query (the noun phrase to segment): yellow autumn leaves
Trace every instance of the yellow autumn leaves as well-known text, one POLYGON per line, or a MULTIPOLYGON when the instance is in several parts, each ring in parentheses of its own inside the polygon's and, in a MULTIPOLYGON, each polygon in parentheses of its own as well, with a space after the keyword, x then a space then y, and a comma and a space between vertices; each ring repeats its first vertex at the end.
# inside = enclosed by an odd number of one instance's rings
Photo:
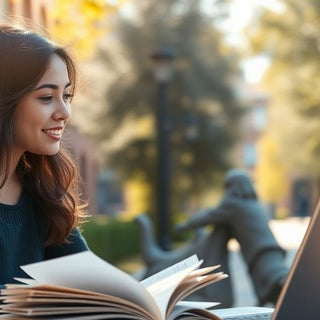
POLYGON ((111 24, 112 17, 123 4, 129 0, 120 0, 116 1, 106 0, 71 0, 67 1, 63 0, 54 0, 51 12, 50 10, 51 29, 50 31, 56 41, 72 48, 78 59, 87 59, 94 53, 97 41, 109 32, 111 24))

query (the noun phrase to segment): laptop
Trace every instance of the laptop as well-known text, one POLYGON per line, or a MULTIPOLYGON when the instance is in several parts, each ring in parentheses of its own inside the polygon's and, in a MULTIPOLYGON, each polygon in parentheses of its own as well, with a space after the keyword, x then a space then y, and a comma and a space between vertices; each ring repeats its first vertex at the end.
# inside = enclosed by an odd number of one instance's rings
POLYGON ((310 220, 308 227, 301 244, 298 250, 287 278, 274 309, 273 308, 253 307, 246 307, 219 309, 212 311, 225 320, 258 320, 262 319, 275 320, 320 320, 320 199, 319 199, 310 220))

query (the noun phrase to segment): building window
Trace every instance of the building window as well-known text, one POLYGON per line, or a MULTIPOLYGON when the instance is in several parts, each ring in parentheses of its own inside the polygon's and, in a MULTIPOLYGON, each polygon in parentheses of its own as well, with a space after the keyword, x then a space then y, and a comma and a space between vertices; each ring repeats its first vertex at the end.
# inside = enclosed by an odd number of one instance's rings
POLYGON ((7 6, 6 6, 8 14, 10 15, 14 15, 14 0, 8 0, 7 2, 7 6))
POLYGON ((81 177, 84 182, 87 182, 87 158, 85 154, 82 154, 80 157, 80 173, 81 177))
POLYGON ((23 13, 24 17, 31 19, 32 17, 32 12, 31 1, 29 0, 24 0, 23 3, 23 13))
POLYGON ((254 129, 259 130, 259 131, 264 129, 267 123, 266 109, 264 107, 260 107, 258 108, 254 108, 252 114, 252 124, 254 129))
POLYGON ((243 159, 244 165, 248 167, 252 167, 256 165, 257 157, 257 153, 256 146, 253 144, 246 144, 243 149, 243 159))
POLYGON ((88 174, 87 159, 86 154, 81 154, 80 156, 79 169, 80 169, 79 171, 82 182, 80 186, 81 190, 86 199, 88 196, 88 188, 87 190, 88 184, 88 174))
POLYGON ((45 27, 46 28, 48 28, 48 25, 47 12, 44 6, 41 6, 40 11, 40 19, 41 19, 40 21, 41 25, 45 27))

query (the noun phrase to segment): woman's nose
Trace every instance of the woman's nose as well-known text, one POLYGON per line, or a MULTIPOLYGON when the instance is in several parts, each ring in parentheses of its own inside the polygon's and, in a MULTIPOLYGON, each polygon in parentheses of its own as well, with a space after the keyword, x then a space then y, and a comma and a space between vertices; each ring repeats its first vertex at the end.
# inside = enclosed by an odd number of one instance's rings
POLYGON ((56 109, 53 116, 55 120, 61 120, 68 121, 71 115, 71 107, 69 102, 66 102, 62 101, 58 103, 57 104, 56 109))

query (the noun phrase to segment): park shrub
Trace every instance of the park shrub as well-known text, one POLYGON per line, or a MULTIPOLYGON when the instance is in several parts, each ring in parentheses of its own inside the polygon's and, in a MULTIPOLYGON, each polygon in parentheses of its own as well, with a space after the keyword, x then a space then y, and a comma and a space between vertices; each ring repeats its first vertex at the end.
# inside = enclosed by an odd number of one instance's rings
POLYGON ((83 225, 82 229, 82 233, 87 242, 90 249, 103 259, 113 264, 115 264, 122 260, 140 253, 140 241, 138 229, 134 222, 130 221, 123 221, 117 218, 110 218, 106 216, 97 215, 91 217, 88 222, 83 225))
MULTIPOLYGON (((115 217, 111 218, 104 215, 93 215, 89 220, 89 221, 82 226, 82 233, 88 244, 89 248, 101 258, 113 264, 115 264, 140 254, 140 237, 141 235, 136 224, 132 221, 123 220, 121 217, 115 217)), ((182 233, 176 233, 172 232, 170 235, 172 242, 172 246, 181 245, 193 237, 193 231, 187 231, 182 233)), ((183 217, 176 216, 174 219, 174 223, 183 221, 183 217)), ((153 225, 154 231, 155 233, 156 226, 153 225)))

